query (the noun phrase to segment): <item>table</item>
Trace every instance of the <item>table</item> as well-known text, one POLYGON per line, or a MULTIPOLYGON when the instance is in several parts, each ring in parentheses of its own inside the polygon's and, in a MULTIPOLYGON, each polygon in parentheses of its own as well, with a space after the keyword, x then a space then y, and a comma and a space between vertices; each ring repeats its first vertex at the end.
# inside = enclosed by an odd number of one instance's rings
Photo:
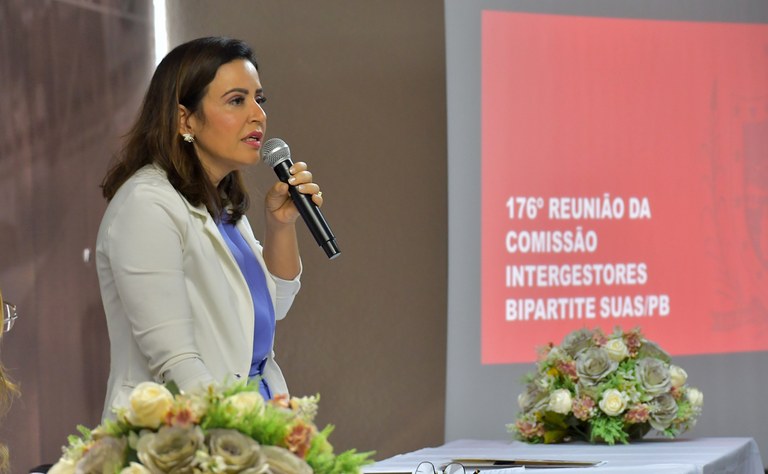
MULTIPOLYGON (((549 445, 531 445, 516 441, 468 440, 457 440, 438 447, 426 448, 380 461, 363 469, 363 473, 412 473, 420 461, 430 461, 437 466, 453 459, 497 459, 502 458, 589 461, 604 461, 600 466, 585 468, 536 468, 535 473, 581 474, 591 473, 608 474, 637 474, 641 473, 680 474, 765 474, 757 443, 751 438, 724 437, 720 438, 664 439, 646 439, 627 445, 593 445, 583 442, 549 445)), ((513 473, 512 469, 492 469, 482 473, 513 473)))

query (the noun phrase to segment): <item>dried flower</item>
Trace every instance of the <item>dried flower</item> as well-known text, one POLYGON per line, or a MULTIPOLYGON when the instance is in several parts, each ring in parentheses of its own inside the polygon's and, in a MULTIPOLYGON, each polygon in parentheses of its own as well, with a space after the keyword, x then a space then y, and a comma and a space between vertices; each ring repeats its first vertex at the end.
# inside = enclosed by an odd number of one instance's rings
POLYGON ((523 436, 527 438, 540 437, 544 437, 545 431, 543 424, 535 422, 519 420, 516 423, 515 427, 519 433, 523 436))
POLYGON ((631 357, 637 357, 638 352, 643 342, 643 338, 641 333, 638 328, 633 330, 625 333, 623 337, 631 357))
POLYGON ((576 363, 572 360, 561 360, 556 363, 557 370, 563 375, 574 381, 578 379, 578 374, 576 368, 576 363))
POLYGON ((309 449, 314 428, 300 419, 290 430, 285 440, 286 447, 298 457, 304 459, 309 449))
POLYGON ((639 404, 631 407, 626 413, 624 418, 627 423, 644 423, 649 420, 650 412, 649 408, 647 404, 639 404))
POLYGON ((291 409, 293 409, 300 418, 310 422, 314 421, 318 411, 319 396, 296 397, 292 398, 290 403, 291 409))
POLYGON ((583 396, 578 398, 573 401, 572 410, 575 417, 580 420, 585 421, 591 418, 595 413, 595 407, 596 405, 593 399, 587 396, 583 396))

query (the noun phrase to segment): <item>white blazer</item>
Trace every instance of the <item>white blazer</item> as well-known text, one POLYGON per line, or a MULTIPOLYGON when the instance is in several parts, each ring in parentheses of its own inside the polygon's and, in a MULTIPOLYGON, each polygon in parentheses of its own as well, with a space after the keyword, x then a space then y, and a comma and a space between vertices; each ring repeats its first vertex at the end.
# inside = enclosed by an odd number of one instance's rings
MULTIPOLYGON (((155 165, 147 165, 122 185, 108 205, 99 229, 96 248, 96 261, 102 299, 107 321, 111 350, 110 373, 103 418, 110 417, 113 406, 127 406, 131 390, 142 381, 168 382, 172 380, 183 390, 194 390, 215 383, 247 378, 252 358, 254 326, 254 309, 247 283, 213 219, 203 205, 194 207, 170 184, 164 171, 155 165)), ((279 279, 268 272, 262 257, 262 248, 244 215, 236 225, 263 267, 277 320, 285 317, 300 286, 299 276, 290 281, 279 279)), ((287 386, 272 352, 264 369, 266 379, 273 393, 287 393, 287 386)))

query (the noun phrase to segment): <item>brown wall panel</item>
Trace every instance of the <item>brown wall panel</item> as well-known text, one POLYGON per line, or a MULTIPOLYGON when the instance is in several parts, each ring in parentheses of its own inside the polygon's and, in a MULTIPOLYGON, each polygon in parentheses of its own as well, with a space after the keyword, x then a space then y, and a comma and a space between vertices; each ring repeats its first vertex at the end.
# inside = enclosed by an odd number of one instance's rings
POLYGON ((11 0, 0 2, 0 139, 0 284, 5 297, 18 305, 20 320, 2 342, 2 360, 21 387, 22 395, 2 424, 0 439, 10 447, 13 472, 26 472, 32 466, 57 459, 68 434, 74 433, 77 423, 91 426, 99 421, 108 370, 108 342, 94 265, 84 260, 83 251, 93 248, 98 225, 105 206, 98 185, 113 154, 145 87, 153 59, 151 0, 120 2, 11 0))

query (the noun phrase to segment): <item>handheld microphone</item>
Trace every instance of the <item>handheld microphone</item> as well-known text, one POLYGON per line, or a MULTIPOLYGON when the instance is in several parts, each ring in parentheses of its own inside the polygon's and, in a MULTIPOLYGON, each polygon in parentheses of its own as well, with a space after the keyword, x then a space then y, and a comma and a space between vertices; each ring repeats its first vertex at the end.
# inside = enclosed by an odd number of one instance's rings
MULTIPOLYGON (((294 186, 289 185, 289 193, 296 207, 319 246, 323 248, 328 258, 332 259, 341 254, 334 235, 320 210, 309 195, 300 193, 294 186)), ((280 181, 287 183, 291 175, 289 170, 292 164, 289 146, 280 138, 271 138, 265 142, 262 148, 262 160, 274 169, 280 181)))

